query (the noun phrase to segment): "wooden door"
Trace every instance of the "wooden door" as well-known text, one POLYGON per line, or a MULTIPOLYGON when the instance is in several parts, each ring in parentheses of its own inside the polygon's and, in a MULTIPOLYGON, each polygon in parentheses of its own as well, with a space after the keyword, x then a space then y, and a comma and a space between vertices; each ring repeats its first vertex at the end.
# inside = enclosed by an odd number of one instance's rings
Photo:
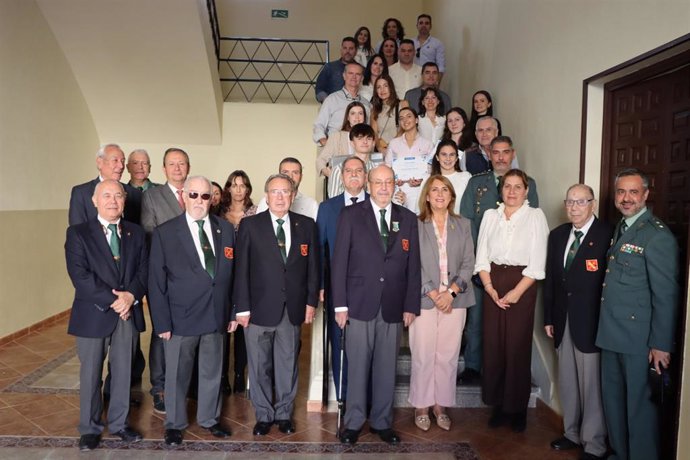
POLYGON ((605 85, 604 124, 601 187, 601 214, 604 219, 614 223, 621 217, 614 205, 614 176, 623 169, 633 167, 643 170, 650 178, 650 192, 647 204, 654 214, 664 221, 676 237, 681 250, 680 259, 681 304, 679 314, 676 352, 673 356, 674 381, 678 383, 676 400, 662 411, 662 434, 663 458, 673 458, 677 439, 678 417, 677 401, 680 394, 680 374, 685 327, 684 321, 686 314, 684 307, 687 301, 688 240, 690 216, 690 52, 685 52, 671 59, 605 85))

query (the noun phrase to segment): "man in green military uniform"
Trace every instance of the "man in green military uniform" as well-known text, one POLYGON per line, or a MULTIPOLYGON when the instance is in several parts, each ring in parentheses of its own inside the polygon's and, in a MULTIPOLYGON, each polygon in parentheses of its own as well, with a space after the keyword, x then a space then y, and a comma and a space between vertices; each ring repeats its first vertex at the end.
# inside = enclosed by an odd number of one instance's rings
POLYGON ((603 286, 599 324, 596 345, 601 348, 603 406, 609 434, 609 442, 614 452, 610 458, 650 460, 659 458, 659 437, 657 408, 652 401, 648 373, 652 366, 658 374, 670 364, 670 353, 673 347, 679 290, 678 277, 678 247, 674 237, 667 227, 646 208, 649 184, 646 175, 637 169, 626 169, 617 174, 615 182, 615 206, 623 216, 614 233, 614 239, 608 254, 608 266, 603 286))
MULTIPOLYGON (((490 142, 490 158, 493 170, 475 175, 469 181, 461 200, 460 209, 460 214, 470 220, 473 240, 476 248, 481 221, 486 210, 497 208, 502 201, 498 188, 499 178, 511 169, 511 165, 516 155, 512 140, 509 136, 497 136, 490 142)), ((475 383, 479 380, 482 363, 482 306, 484 290, 479 286, 475 286, 476 305, 468 310, 465 328, 465 349, 464 353, 465 369, 460 375, 463 384, 475 383)), ((536 183, 533 179, 529 177, 528 192, 528 200, 531 207, 538 208, 538 199, 536 183)))

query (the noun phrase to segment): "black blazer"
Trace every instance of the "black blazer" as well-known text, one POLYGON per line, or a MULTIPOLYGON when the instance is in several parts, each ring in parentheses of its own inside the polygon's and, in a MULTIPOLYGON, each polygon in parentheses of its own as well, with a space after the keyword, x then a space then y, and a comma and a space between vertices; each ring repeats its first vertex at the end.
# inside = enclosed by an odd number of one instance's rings
POLYGON ((71 226, 67 229, 65 251, 67 270, 75 289, 75 295, 69 320, 68 333, 75 336, 97 338, 110 336, 115 329, 119 315, 109 307, 116 299, 112 289, 131 292, 139 303, 132 307, 132 319, 137 330, 144 331, 145 325, 141 302, 146 293, 148 264, 148 256, 143 228, 121 219, 121 256, 119 269, 114 260, 102 226, 96 217, 83 223, 71 226))
POLYGON ((375 217, 371 201, 367 200, 344 208, 339 216, 335 246, 331 268, 331 281, 334 307, 348 306, 348 316, 361 321, 369 321, 375 318, 381 308, 383 320, 389 323, 402 323, 404 311, 420 315, 421 299, 421 270, 418 228, 416 215, 404 207, 393 204, 391 212, 391 223, 387 251, 382 246, 378 222, 375 217))
POLYGON ((572 339, 578 350, 587 354, 600 350, 595 346, 601 299, 602 284, 606 273, 607 259, 606 254, 611 242, 612 229, 610 225, 596 218, 580 245, 570 269, 566 272, 564 268, 564 255, 572 224, 564 224, 551 231, 548 241, 548 249, 544 290, 544 325, 554 325, 554 345, 558 348, 562 339, 567 317, 572 339))
MULTIPOLYGON (((98 176, 96 179, 73 187, 71 192, 68 216, 69 225, 73 225, 82 223, 97 217, 97 211, 92 201, 92 197, 96 186, 99 182, 98 176)), ((128 184, 122 184, 127 195, 126 198, 123 218, 128 221, 136 224, 140 224, 142 192, 128 184)))
POLYGON ((215 275, 212 279, 200 261, 186 218, 186 212, 154 228, 152 235, 150 257, 148 298, 155 334, 171 331, 173 335, 194 336, 215 332, 226 333, 230 317, 231 305, 231 293, 234 271, 235 245, 233 228, 229 223, 209 214, 212 234, 215 256, 215 275))
POLYGON ((289 211, 290 233, 290 250, 285 264, 278 246, 269 211, 265 211, 243 219, 239 228, 237 247, 237 273, 233 293, 234 313, 250 311, 250 323, 266 327, 272 327, 279 324, 285 307, 290 321, 294 326, 304 323, 306 305, 317 306, 320 283, 319 252, 319 244, 317 228, 314 219, 289 211))

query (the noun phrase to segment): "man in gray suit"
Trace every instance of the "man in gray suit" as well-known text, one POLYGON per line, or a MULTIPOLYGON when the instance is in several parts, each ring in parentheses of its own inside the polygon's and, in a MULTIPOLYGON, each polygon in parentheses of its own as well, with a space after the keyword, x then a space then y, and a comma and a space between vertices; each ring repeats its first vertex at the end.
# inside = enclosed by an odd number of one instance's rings
MULTIPOLYGON (((187 153, 180 148, 170 148, 165 151, 163 162, 163 170, 167 180, 164 185, 151 188, 144 193, 142 204, 141 222, 149 240, 154 229, 159 225, 181 214, 186 210, 182 196, 183 186, 189 172, 190 165, 187 153)), ((151 385, 151 393, 154 399, 154 411, 162 414, 166 413, 164 393, 165 373, 165 361, 163 343, 158 336, 158 331, 154 330, 151 335, 149 354, 149 366, 151 385)), ((150 303, 149 308, 155 307, 150 303)))

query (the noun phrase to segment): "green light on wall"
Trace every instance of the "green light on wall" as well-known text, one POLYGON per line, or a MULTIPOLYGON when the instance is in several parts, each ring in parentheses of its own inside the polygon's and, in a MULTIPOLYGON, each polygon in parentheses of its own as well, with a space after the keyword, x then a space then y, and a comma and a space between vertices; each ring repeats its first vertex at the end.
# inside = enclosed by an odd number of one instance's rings
POLYGON ((284 9, 272 9, 271 12, 271 18, 283 19, 287 19, 288 17, 288 10, 284 9))

